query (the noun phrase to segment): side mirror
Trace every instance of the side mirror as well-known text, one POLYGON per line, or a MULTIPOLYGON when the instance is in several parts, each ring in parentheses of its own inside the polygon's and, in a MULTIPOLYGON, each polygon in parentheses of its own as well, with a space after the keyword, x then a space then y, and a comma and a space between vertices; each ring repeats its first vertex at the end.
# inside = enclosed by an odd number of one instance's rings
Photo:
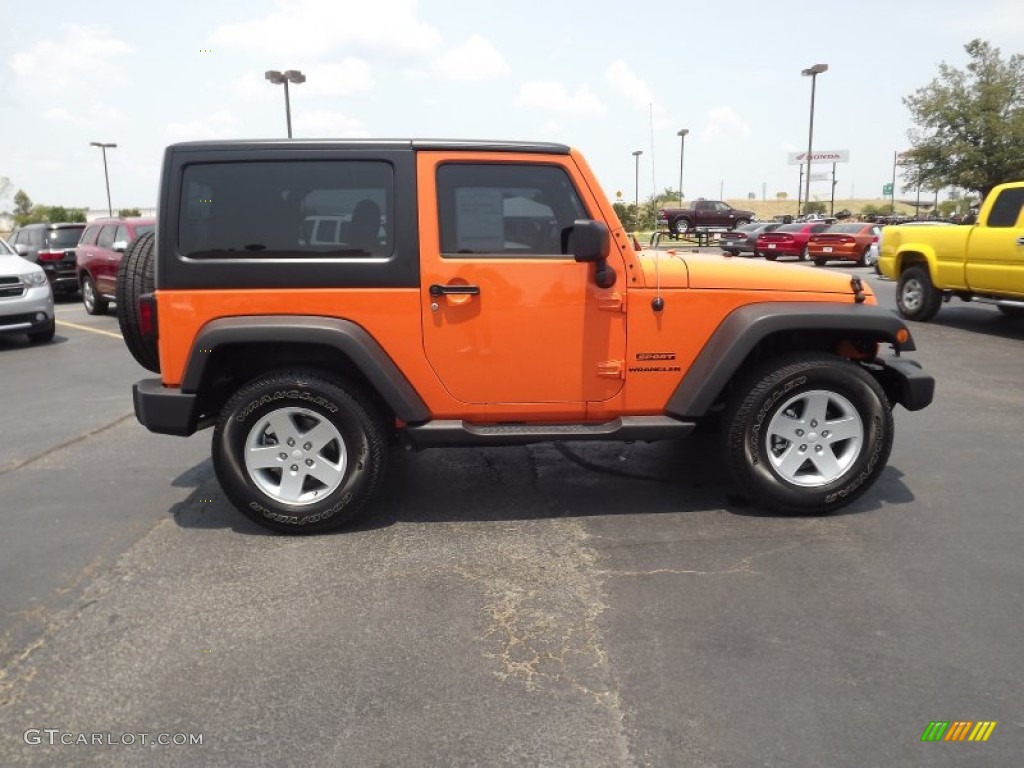
POLYGON ((123 253, 126 249, 128 244, 127 241, 122 240, 120 241, 115 241, 112 245, 112 250, 123 253))
POLYGON ((569 230, 569 249, 577 262, 595 264, 594 281, 601 288, 611 288, 616 282, 616 272, 608 265, 607 260, 610 250, 610 234, 607 225, 600 221, 588 220, 576 220, 569 230))
POLYGON ((610 236, 608 227, 603 222, 592 220, 576 220, 570 230, 569 237, 570 251, 577 262, 600 262, 606 259, 609 253, 610 243, 610 236))
POLYGON ((16 252, 20 256, 25 257, 29 255, 29 250, 27 246, 19 243, 13 246, 16 252))

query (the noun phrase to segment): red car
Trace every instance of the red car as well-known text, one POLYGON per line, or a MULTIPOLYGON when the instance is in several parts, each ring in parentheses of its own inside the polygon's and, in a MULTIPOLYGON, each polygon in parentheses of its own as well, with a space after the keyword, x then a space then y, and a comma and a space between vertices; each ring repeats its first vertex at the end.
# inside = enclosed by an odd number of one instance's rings
POLYGON ((155 229, 155 218, 131 218, 127 219, 104 219, 93 221, 86 227, 76 248, 77 272, 83 303, 88 314, 99 315, 107 311, 109 302, 114 299, 117 274, 122 255, 130 242, 139 236, 155 229))
POLYGON ((770 232, 763 233, 757 237, 756 251, 764 255, 767 261, 773 261, 780 256, 791 256, 801 260, 807 260, 809 256, 808 251, 808 242, 811 235, 821 232, 828 228, 829 224, 821 222, 804 222, 800 223, 785 224, 770 232))
POLYGON ((859 266, 865 266, 871 251, 872 244, 878 242, 880 228, 877 224, 852 222, 833 225, 823 233, 812 235, 809 240, 808 247, 810 257, 817 266, 823 266, 830 260, 844 260, 853 261, 859 266))

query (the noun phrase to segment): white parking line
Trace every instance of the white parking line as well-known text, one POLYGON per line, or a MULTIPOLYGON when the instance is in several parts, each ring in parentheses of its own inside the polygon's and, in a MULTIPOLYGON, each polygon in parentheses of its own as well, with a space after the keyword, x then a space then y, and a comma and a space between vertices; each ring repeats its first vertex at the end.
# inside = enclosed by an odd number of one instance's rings
POLYGON ((107 336, 119 339, 124 339, 120 334, 100 329, 94 328, 65 321, 57 321, 57 326, 63 326, 107 336))

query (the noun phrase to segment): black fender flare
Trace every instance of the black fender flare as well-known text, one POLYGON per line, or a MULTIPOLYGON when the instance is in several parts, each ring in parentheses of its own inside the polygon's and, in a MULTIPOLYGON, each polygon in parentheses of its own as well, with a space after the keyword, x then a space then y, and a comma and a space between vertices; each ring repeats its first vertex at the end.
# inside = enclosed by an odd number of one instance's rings
POLYGON ((430 419, 429 409, 403 373, 376 340, 362 327, 350 321, 337 318, 316 316, 262 315, 223 318, 211 321, 200 330, 193 343, 181 383, 181 392, 197 393, 213 351, 219 348, 236 344, 291 343, 317 344, 334 349, 349 359, 399 418, 412 424, 430 419))
POLYGON ((694 418, 702 416, 708 411, 739 367, 758 343, 772 334, 788 331, 842 331, 891 343, 897 352, 912 351, 916 348, 905 324, 892 312, 876 305, 823 302, 766 302, 739 307, 726 317, 711 336, 670 397, 664 409, 667 413, 680 418, 694 418), (905 341, 899 342, 897 333, 906 332, 905 341))

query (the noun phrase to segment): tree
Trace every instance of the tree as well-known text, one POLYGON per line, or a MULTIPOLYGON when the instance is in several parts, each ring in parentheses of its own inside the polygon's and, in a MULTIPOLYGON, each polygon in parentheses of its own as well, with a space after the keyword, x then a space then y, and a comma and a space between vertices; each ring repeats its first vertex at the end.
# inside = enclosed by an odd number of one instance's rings
POLYGON ((1019 150, 1024 141, 1024 55, 1014 54, 1004 61, 999 48, 977 38, 964 47, 970 59, 965 72, 942 62, 939 67, 939 76, 929 84, 903 99, 916 126, 909 133, 912 147, 903 157, 911 170, 904 174, 911 184, 931 187, 958 186, 977 191, 984 197, 998 183, 1024 178, 1024 154, 1019 150))
POLYGON ((120 218, 141 217, 141 211, 137 208, 124 208, 118 210, 118 215, 120 218))
POLYGON ((776 199, 780 201, 785 201, 788 197, 788 192, 781 191, 776 193, 776 199))
POLYGON ((31 214, 33 206, 32 201, 24 190, 19 189, 13 199, 15 207, 14 212, 15 216, 26 216, 31 214))
POLYGON ((804 204, 804 213, 809 213, 824 214, 826 210, 826 206, 824 202, 816 201, 811 201, 804 204))

